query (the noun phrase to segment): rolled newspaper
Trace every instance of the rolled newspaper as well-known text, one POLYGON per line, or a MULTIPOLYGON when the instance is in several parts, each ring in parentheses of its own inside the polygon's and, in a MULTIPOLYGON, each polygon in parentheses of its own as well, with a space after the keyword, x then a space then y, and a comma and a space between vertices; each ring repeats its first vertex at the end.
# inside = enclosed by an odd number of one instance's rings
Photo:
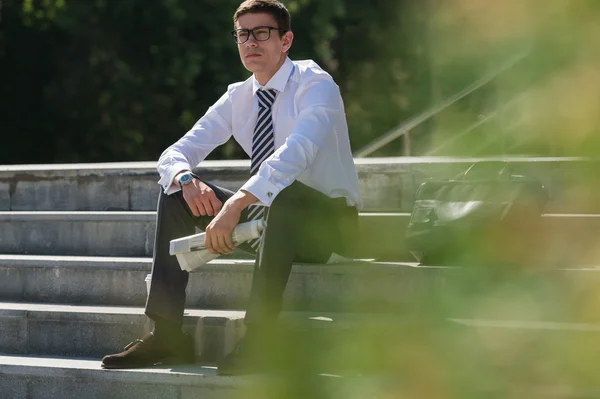
MULTIPOLYGON (((176 256, 182 270, 190 272, 198 268, 219 256, 219 254, 211 254, 205 247, 205 232, 193 235, 176 239, 170 241, 170 254, 176 256)), ((260 236, 266 225, 265 220, 256 220, 248 222, 241 223, 236 226, 232 232, 232 239, 235 246, 243 242, 257 238, 260 236)))

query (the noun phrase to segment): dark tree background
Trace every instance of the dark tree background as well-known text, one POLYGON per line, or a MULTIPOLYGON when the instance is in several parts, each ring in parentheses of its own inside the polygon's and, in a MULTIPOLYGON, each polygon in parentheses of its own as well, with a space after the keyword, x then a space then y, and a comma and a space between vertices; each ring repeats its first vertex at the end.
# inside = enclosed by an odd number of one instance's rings
MULTIPOLYGON (((246 79, 250 75, 240 63, 235 44, 231 41, 232 15, 241 0, 0 0, 0 98, 1 106, 0 129, 4 144, 0 147, 0 164, 29 163, 153 160, 170 144, 183 135, 232 82, 246 79)), ((346 102, 354 148, 359 147, 423 107, 428 96, 415 97, 405 92, 400 100, 392 98, 404 88, 422 88, 428 85, 428 70, 416 66, 426 64, 414 56, 425 41, 414 40, 420 35, 408 35, 406 31, 426 28, 424 20, 397 25, 403 9, 402 1, 298 0, 285 2, 292 13, 296 39, 290 57, 294 59, 314 59, 334 76, 341 88, 346 102)), ((232 142, 216 151, 211 157, 244 157, 236 144, 232 142)))

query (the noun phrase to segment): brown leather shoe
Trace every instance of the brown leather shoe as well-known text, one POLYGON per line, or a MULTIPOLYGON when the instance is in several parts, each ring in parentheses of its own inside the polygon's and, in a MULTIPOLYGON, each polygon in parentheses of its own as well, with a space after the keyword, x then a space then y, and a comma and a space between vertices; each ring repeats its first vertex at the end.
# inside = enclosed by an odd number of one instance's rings
MULTIPOLYGON (((281 363, 278 357, 281 350, 280 344, 277 339, 273 338, 272 332, 261 331, 261 335, 248 333, 238 341, 236 345, 232 351, 217 363, 217 375, 244 375, 260 373, 265 373, 281 369, 281 363)), ((286 358, 285 361, 290 360, 286 358)))
POLYGON ((132 342, 125 347, 123 352, 105 356, 102 360, 102 368, 111 369, 139 368, 148 367, 159 364, 163 365, 172 364, 187 364, 195 362, 195 355, 193 342, 191 337, 186 334, 182 334, 181 339, 170 340, 168 343, 155 339, 154 335, 151 331, 143 337, 132 342))

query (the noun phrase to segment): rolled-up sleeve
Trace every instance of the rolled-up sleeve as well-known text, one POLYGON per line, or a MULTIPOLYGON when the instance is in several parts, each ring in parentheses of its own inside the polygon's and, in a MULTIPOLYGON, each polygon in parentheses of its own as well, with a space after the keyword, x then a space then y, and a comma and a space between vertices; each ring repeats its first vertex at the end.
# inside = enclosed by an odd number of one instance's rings
POLYGON ((202 161, 218 146, 228 141, 232 134, 232 108, 230 95, 231 85, 228 90, 184 136, 164 151, 159 158, 157 167, 160 177, 159 183, 167 195, 180 190, 178 186, 172 184, 174 177, 182 170, 190 170, 202 161))
POLYGON ((324 78, 307 85, 305 89, 297 94, 298 116, 293 131, 282 146, 263 162, 257 173, 244 184, 240 189, 251 193, 265 205, 270 206, 281 190, 289 186, 310 166, 320 148, 330 135, 335 134, 336 121, 340 118, 345 118, 344 109, 339 89, 333 80, 324 78))

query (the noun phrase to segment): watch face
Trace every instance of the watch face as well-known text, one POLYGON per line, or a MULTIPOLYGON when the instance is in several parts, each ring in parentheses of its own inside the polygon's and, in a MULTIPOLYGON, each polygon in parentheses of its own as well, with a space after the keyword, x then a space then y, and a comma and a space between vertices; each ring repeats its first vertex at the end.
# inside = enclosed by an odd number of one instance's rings
POLYGON ((180 183, 181 185, 189 183, 192 179, 192 176, 189 174, 183 174, 180 179, 180 183))

